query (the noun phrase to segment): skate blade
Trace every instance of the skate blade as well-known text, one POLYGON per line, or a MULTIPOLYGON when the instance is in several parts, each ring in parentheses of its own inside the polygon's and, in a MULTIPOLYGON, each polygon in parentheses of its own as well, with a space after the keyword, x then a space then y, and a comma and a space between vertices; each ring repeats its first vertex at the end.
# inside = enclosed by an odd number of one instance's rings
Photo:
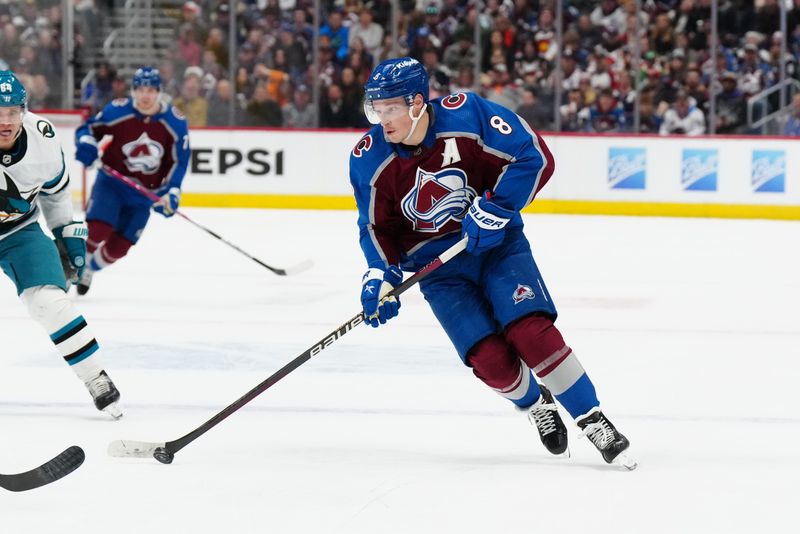
POLYGON ((567 459, 571 458, 571 453, 569 447, 567 447, 567 448, 564 452, 557 454, 553 454, 551 453, 554 458, 560 458, 567 459))
POLYGON ((630 471, 635 470, 638 466, 638 462, 629 455, 627 451, 623 451, 612 461, 612 465, 620 466, 630 471))
POLYGON ((114 402, 105 407, 102 411, 110 415, 114 420, 118 420, 122 418, 123 413, 118 403, 114 402))

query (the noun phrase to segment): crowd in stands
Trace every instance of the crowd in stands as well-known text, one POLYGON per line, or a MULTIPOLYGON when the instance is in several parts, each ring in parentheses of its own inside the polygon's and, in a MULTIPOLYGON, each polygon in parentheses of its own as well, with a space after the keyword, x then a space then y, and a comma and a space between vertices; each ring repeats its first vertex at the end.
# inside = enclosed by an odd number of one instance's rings
MULTIPOLYGON (((473 0, 400 0, 398 39, 392 37, 390 0, 323 0, 320 16, 319 63, 312 63, 313 3, 309 0, 248 0, 238 3, 235 50, 229 51, 229 3, 209 0, 187 0, 176 17, 175 45, 159 65, 167 97, 187 115, 191 126, 217 126, 234 124, 244 126, 313 127, 316 114, 311 106, 315 80, 319 80, 319 125, 323 127, 366 128, 361 106, 363 85, 374 65, 389 57, 408 54, 422 61, 430 74, 432 97, 462 90, 477 90, 484 96, 516 111, 538 130, 554 130, 557 113, 563 131, 631 132, 637 122, 639 132, 695 135, 710 132, 709 109, 714 98, 716 133, 751 133, 747 127, 747 98, 777 84, 780 78, 780 53, 783 40, 789 53, 784 59, 787 77, 798 78, 797 60, 800 53, 800 0, 794 0, 788 11, 787 36, 780 33, 779 0, 718 0, 719 51, 714 58, 710 55, 711 0, 642 0, 638 16, 634 0, 563 0, 562 43, 557 43, 555 0, 482 0, 479 10, 473 0), (475 24, 481 36, 480 75, 475 80, 475 24), (634 120, 637 78, 640 84, 638 122, 634 120), (640 56, 636 72, 634 54, 638 49, 640 56), (235 66, 233 80, 229 75, 230 61, 235 66), (715 72, 717 86, 710 90, 715 72)), ((0 56, 24 74, 50 79, 59 68, 57 38, 59 24, 58 0, 37 0, 38 10, 30 8, 33 0, 0 0, 0 23, 3 29, 0 56)), ((82 104, 93 109, 128 90, 111 65, 101 64, 82 104)), ((766 113, 778 106, 776 94, 756 111, 766 113)), ((800 120, 800 103, 795 102, 795 112, 800 120)), ((78 4, 91 5, 95 0, 80 0, 78 4)))

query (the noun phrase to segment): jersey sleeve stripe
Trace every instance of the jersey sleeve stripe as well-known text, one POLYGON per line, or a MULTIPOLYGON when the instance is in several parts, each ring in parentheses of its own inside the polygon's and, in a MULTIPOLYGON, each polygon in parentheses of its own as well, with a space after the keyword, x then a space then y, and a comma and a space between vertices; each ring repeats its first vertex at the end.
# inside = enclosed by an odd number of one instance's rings
POLYGON ((66 170, 63 154, 62 151, 62 165, 60 173, 52 180, 48 181, 42 186, 41 193, 47 195, 53 195, 63 190, 69 183, 69 176, 66 170))

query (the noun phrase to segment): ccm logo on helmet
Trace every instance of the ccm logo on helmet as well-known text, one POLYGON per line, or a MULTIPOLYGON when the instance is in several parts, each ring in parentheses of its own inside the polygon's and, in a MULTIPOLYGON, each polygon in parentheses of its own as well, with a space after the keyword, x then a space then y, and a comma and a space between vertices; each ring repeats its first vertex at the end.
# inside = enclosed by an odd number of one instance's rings
POLYGON ((354 148, 352 152, 353 156, 360 157, 371 148, 372 144, 372 139, 371 135, 367 135, 361 139, 354 148))
POLYGON ((463 93, 456 93, 443 98, 440 104, 445 108, 449 110, 454 110, 460 108, 465 103, 467 99, 467 95, 463 93))

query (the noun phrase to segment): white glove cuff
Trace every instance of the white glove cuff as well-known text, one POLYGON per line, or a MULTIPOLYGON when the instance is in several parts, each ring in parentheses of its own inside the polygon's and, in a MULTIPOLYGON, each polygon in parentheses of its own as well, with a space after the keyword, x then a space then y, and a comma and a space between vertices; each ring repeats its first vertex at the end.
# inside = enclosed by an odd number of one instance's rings
POLYGON ((78 140, 79 143, 82 143, 91 145, 97 147, 97 141, 93 136, 89 135, 82 135, 78 140))
POLYGON ((77 221, 64 226, 62 229, 61 234, 62 238, 78 238, 86 240, 88 237, 88 228, 85 222, 77 221))
POLYGON ((474 222, 481 228, 489 230, 498 230, 503 228, 508 223, 510 219, 495 215, 482 209, 480 203, 482 197, 476 196, 473 202, 469 209, 469 213, 474 222))

